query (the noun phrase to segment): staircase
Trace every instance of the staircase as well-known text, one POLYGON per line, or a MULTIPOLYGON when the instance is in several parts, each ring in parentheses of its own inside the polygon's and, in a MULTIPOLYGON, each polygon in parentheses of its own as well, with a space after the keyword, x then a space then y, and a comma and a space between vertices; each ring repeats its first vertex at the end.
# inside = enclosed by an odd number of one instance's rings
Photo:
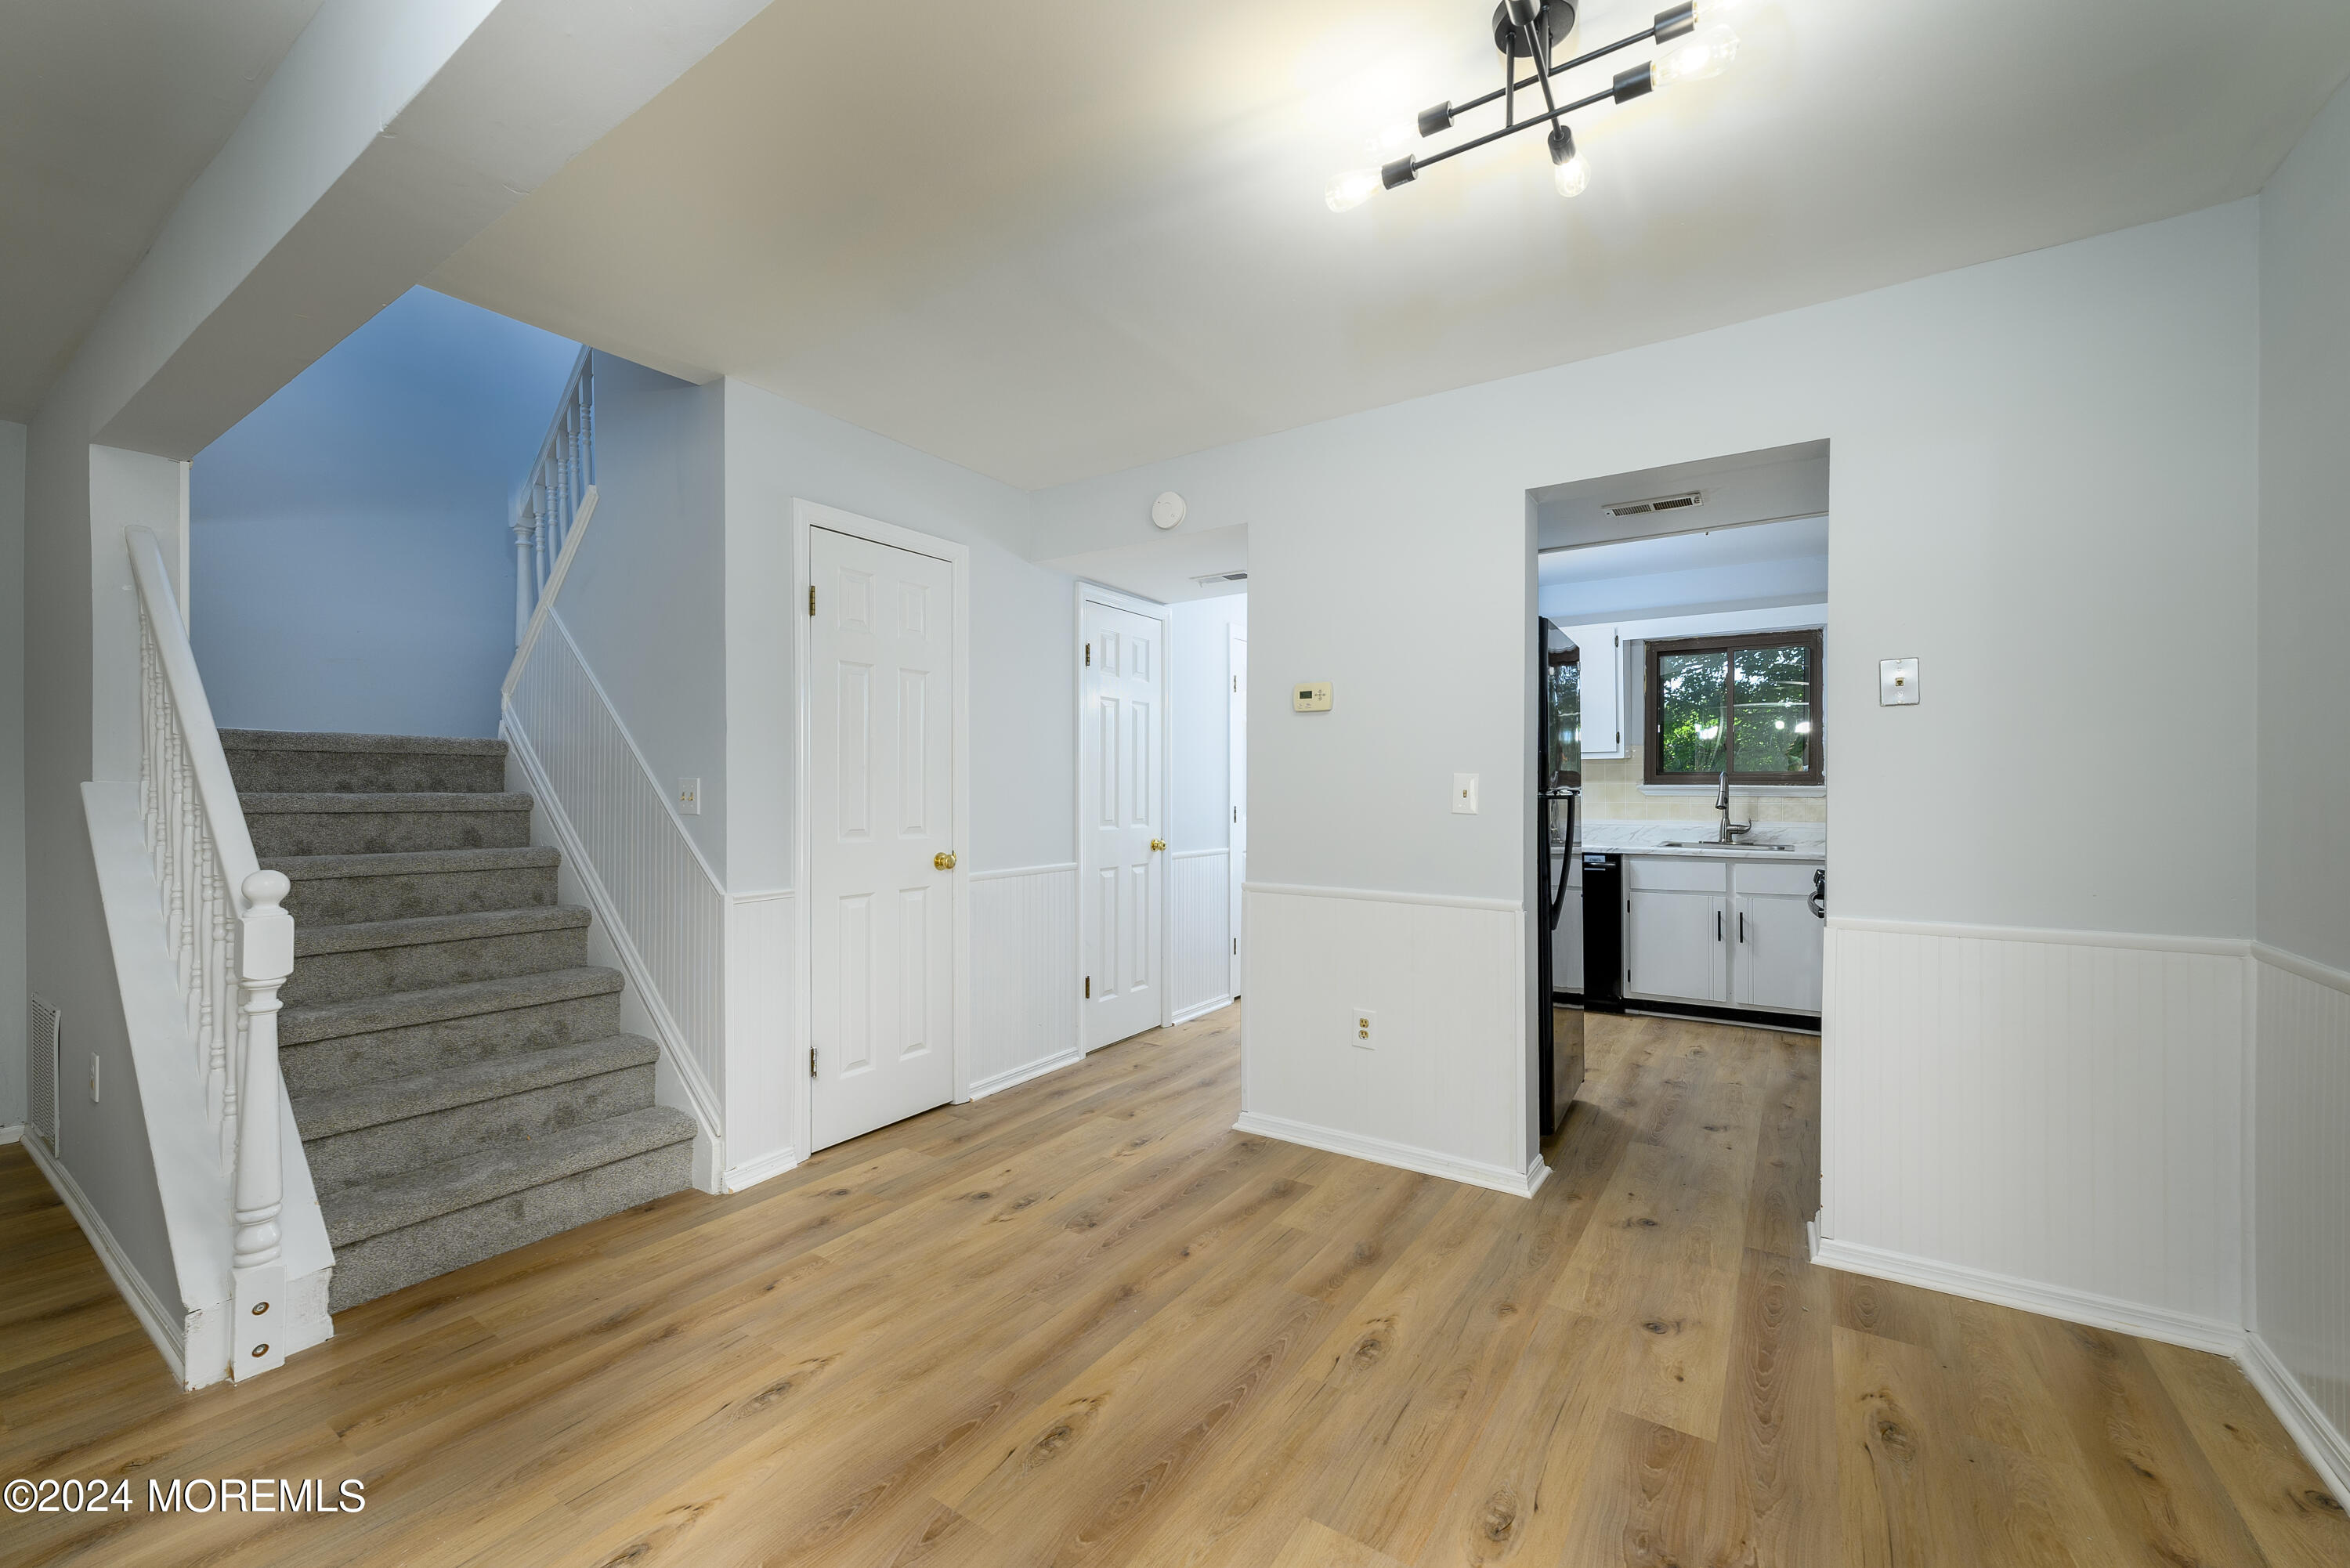
POLYGON ((686 1112, 654 1105, 655 1043, 619 1032, 620 972, 586 963, 589 911, 557 904, 557 850, 530 846, 531 797, 504 791, 505 743, 498 741, 222 730, 219 733, 259 863, 289 877, 296 952, 279 1019, 279 1063, 336 1258, 329 1308, 339 1310, 688 1186, 695 1124, 686 1112))

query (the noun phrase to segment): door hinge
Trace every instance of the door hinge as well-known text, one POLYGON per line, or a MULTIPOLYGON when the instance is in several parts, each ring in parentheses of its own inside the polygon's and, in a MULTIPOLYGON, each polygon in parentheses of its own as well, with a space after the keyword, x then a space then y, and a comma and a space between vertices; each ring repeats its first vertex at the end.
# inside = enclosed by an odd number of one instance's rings
POLYGON ((815 585, 811 584, 808 590, 808 614, 812 618, 816 613, 816 589, 815 585))
POLYGON ((1232 688, 1233 694, 1237 694, 1238 689, 1238 683, 1236 676, 1232 679, 1232 688))
POLYGON ((1237 956, 1237 940, 1236 938, 1232 940, 1232 956, 1237 956))
POLYGON ((817 1054, 816 1048, 811 1047, 809 1051, 809 1075, 813 1078, 818 1076, 817 1066, 817 1054))
POLYGON ((1237 807, 1232 807, 1232 824, 1237 825, 1237 807))
POLYGON ((1091 663, 1091 646, 1089 642, 1085 645, 1085 663, 1088 668, 1091 663))
POLYGON ((1084 981, 1084 995, 1085 999, 1090 1000, 1090 978, 1088 974, 1084 981))

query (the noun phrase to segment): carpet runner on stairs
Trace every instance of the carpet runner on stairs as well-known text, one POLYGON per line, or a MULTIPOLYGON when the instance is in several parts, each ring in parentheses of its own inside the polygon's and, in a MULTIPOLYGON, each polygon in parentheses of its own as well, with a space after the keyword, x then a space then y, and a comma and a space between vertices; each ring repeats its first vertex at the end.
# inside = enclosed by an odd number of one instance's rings
POLYGON ((500 741, 224 730, 222 739, 259 860, 291 879, 297 955, 280 1015, 281 1067, 336 1257, 329 1306, 339 1310, 689 1186, 694 1123, 686 1112, 653 1104, 655 1043, 619 1031, 620 973, 586 963, 589 911, 557 904, 557 850, 529 845, 531 797, 504 791, 505 744, 500 741))

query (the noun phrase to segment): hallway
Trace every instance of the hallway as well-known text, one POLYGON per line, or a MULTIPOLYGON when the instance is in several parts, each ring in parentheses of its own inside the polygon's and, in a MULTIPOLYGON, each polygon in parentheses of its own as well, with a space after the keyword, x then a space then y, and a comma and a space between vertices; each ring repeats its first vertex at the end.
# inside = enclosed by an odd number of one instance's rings
POLYGON ((1529 1201, 1235 1133, 1239 1012, 1229 1008, 986 1100, 930 1113, 827 1151, 785 1178, 729 1199, 680 1193, 339 1314, 338 1337, 260 1383, 181 1394, 24 1151, 0 1148, 0 1272, 16 1285, 0 1316, 0 1476, 130 1479, 133 1511, 0 1521, 11 1563, 547 1563, 1378 1565, 1482 1563, 2337 1563, 2350 1559, 2350 1528, 2251 1388, 2226 1361, 1808 1266, 1803 1220, 1814 1205, 1819 1047, 1797 1036, 1650 1019, 1591 1019, 1591 1073, 1544 1187, 1529 1201), (232 1476, 364 1480, 361 1514, 149 1515, 146 1481, 232 1476))

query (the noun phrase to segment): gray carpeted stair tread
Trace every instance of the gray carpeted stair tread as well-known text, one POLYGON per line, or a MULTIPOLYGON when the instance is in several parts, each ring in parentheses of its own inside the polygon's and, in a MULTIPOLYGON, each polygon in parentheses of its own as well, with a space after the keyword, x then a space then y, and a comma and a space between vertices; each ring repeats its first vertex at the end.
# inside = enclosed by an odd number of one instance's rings
POLYGON ((224 750, 321 752, 504 757, 507 742, 496 738, 443 737, 411 735, 222 729, 219 732, 224 750))
POLYGON ((576 967, 283 1010, 279 1018, 280 1044, 296 1044, 494 1012, 546 1002, 620 991, 624 980, 619 971, 595 966, 576 967))
POLYGON ((622 1034, 584 1044, 490 1057, 442 1071, 292 1097, 296 1118, 306 1144, 352 1131, 631 1067, 649 1066, 658 1059, 659 1045, 644 1037, 622 1034))
POLYGON ((465 848, 369 854, 337 854, 265 857, 259 862, 264 868, 278 870, 294 881, 439 874, 550 867, 560 864, 560 852, 553 846, 465 848))
POLYGON ((296 958, 375 949, 471 940, 518 933, 583 929, 591 923, 590 910, 577 906, 548 906, 339 924, 296 928, 296 958))
POLYGON ((463 813, 514 812, 528 813, 533 808, 533 797, 523 792, 463 792, 420 791, 379 793, 324 792, 240 792, 240 804, 248 818, 255 815, 362 814, 400 815, 459 812, 463 813))
POLYGON ((682 1110, 657 1106, 574 1127, 516 1146, 470 1154, 319 1196, 331 1242, 339 1248, 478 1204, 692 1139, 696 1131, 692 1117, 682 1110))

